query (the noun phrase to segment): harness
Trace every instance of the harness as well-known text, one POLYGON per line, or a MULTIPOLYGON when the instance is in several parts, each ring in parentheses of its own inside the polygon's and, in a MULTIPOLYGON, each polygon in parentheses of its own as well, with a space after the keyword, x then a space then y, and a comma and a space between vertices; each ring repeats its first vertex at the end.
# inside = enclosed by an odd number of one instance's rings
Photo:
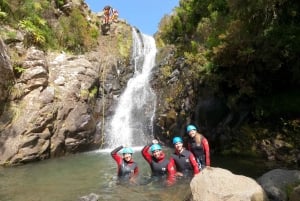
POLYGON ((204 138, 201 138, 201 143, 199 144, 196 143, 195 140, 192 140, 191 143, 191 149, 195 157, 197 162, 200 169, 203 169, 206 165, 205 157, 205 153, 204 149, 202 145, 202 139, 204 138))
POLYGON ((152 176, 163 176, 167 174, 167 166, 169 162, 169 160, 165 159, 164 160, 160 162, 156 161, 153 159, 151 162, 150 166, 152 171, 152 176))
POLYGON ((123 160, 119 167, 118 176, 120 177, 127 178, 129 179, 132 174, 133 176, 134 172, 134 171, 137 166, 138 165, 134 162, 130 163, 128 163, 123 160))
POLYGON ((190 162, 190 158, 191 152, 187 150, 183 150, 181 153, 177 154, 174 153, 170 156, 174 159, 176 166, 176 167, 178 171, 183 173, 184 174, 193 174, 193 168, 190 162))

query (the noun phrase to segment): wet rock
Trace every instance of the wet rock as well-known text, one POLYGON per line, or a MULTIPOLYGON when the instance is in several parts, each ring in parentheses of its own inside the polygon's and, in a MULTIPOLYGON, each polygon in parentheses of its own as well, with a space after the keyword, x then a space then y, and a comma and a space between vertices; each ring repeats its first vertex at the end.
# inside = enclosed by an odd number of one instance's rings
POLYGON ((98 201, 100 197, 99 195, 92 193, 91 194, 84 196, 81 197, 77 200, 80 201, 98 201))
POLYGON ((275 169, 266 173, 257 179, 258 183, 263 187, 267 194, 270 199, 270 200, 279 201, 283 201, 288 200, 288 196, 286 192, 286 188, 290 185, 293 185, 300 182, 300 171, 296 170, 291 170, 275 169))
POLYGON ((206 201, 210 200, 217 201, 225 201, 223 200, 232 201, 269 201, 263 189, 256 181, 251 178, 244 176, 240 175, 236 175, 225 169, 220 168, 216 168, 210 167, 211 168, 206 168, 200 173, 193 178, 190 185, 192 193, 192 201, 206 201))

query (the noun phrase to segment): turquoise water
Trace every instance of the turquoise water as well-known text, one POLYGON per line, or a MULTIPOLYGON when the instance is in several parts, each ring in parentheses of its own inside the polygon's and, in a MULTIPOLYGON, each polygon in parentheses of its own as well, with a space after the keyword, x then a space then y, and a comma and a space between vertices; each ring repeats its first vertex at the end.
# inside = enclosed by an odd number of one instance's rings
MULTIPOLYGON (((139 165, 140 173, 140 185, 136 186, 120 185, 116 185, 116 173, 117 169, 115 161, 112 159, 108 150, 101 150, 62 157, 10 168, 0 168, 0 201, 76 201, 79 197, 94 193, 101 195, 100 200, 111 201, 144 201, 161 201, 163 200, 182 201, 190 194, 188 181, 183 181, 171 187, 166 187, 159 183, 152 182, 148 184, 148 180, 150 173, 150 167, 142 157, 138 149, 134 155, 134 158, 139 165)), ((229 158, 212 156, 212 167, 222 167, 228 169, 237 174, 242 174, 256 178, 269 169, 260 159, 238 158, 229 158)))
POLYGON ((116 174, 117 168, 115 162, 111 157, 109 152, 105 151, 96 151, 48 160, 11 168, 0 168, 0 201, 76 201, 79 197, 87 195, 91 193, 95 193, 101 196, 100 200, 114 201, 121 200, 141 201, 142 200, 183 200, 186 195, 178 192, 178 189, 183 188, 185 190, 188 186, 188 182, 176 185, 176 187, 164 187, 159 184, 151 183, 145 184, 150 174, 150 169, 148 164, 144 160, 139 152, 135 153, 135 159, 139 165, 141 178, 140 181, 145 185, 133 186, 124 186, 116 184, 116 174))

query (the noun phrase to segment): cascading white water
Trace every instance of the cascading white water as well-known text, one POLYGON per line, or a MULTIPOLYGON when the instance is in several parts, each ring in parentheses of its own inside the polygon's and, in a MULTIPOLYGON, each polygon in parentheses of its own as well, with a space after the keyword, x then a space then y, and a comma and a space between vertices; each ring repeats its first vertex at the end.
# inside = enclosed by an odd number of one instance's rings
POLYGON ((150 86, 149 82, 151 71, 155 64, 155 59, 157 50, 154 38, 151 36, 137 33, 136 29, 133 29, 133 50, 132 57, 135 68, 134 76, 128 81, 127 86, 120 98, 114 115, 106 130, 106 141, 110 149, 119 145, 137 146, 141 146, 150 141, 148 140, 153 138, 153 127, 152 123, 154 117, 156 101, 156 96, 150 86))

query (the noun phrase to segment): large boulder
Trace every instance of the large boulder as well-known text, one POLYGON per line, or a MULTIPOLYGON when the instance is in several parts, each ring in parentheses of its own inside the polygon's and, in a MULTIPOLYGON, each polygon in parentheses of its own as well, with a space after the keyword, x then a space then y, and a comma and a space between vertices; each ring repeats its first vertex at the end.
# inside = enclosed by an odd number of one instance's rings
MULTIPOLYGON (((295 186, 300 183, 300 171, 296 170, 294 170, 274 169, 266 173, 257 179, 258 183, 263 187, 271 201, 283 201, 288 200, 287 190, 288 188, 293 189, 293 186, 295 186)), ((294 197, 299 194, 299 188, 295 187, 291 194, 293 198, 294 197)), ((300 200, 299 197, 295 200, 300 200)))
POLYGON ((293 188, 293 190, 289 196, 289 201, 299 201, 300 197, 300 185, 298 185, 298 186, 293 188))
POLYGON ((210 167, 206 168, 193 178, 190 184, 191 189, 192 193, 191 201, 211 201, 209 200, 218 201, 267 201, 268 199, 263 189, 254 179, 244 176, 240 175, 236 175, 226 169, 210 167))

